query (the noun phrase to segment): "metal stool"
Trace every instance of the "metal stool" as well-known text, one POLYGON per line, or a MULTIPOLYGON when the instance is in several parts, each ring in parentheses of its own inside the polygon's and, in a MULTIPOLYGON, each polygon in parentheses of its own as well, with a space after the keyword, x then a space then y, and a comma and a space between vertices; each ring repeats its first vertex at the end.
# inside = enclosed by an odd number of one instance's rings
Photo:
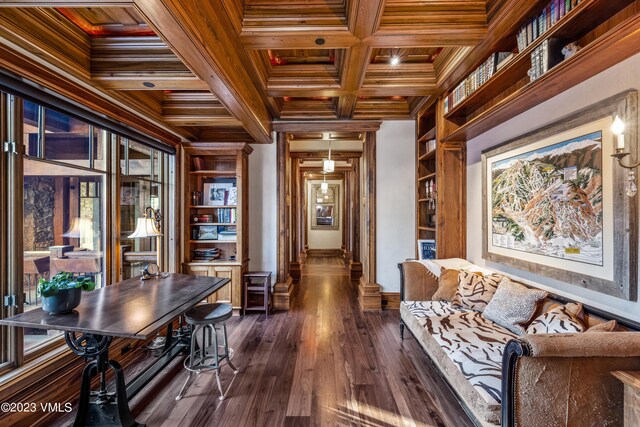
POLYGON ((224 400, 239 370, 232 364, 233 350, 228 347, 226 326, 225 321, 232 317, 233 311, 231 304, 215 303, 211 304, 202 304, 194 307, 185 313, 185 320, 192 328, 190 355, 184 360, 184 367, 190 372, 176 400, 180 400, 194 372, 198 374, 203 371, 215 370, 217 383, 220 393, 220 400, 224 400), (223 390, 220 378, 220 370, 226 363, 233 369, 234 375, 226 390, 223 390), (222 331, 223 344, 219 346, 218 335, 222 331))

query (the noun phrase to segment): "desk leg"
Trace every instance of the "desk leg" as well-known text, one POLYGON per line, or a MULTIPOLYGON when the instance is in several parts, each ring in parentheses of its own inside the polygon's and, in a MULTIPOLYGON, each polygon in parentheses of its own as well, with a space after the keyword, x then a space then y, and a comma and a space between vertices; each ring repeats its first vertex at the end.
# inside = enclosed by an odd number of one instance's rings
POLYGON ((127 427, 140 426, 135 420, 129 408, 123 371, 119 363, 108 358, 108 351, 112 338, 108 337, 90 334, 83 334, 76 338, 75 333, 67 332, 65 338, 67 344, 76 355, 89 359, 93 359, 83 370, 79 407, 74 426, 78 427, 89 426, 104 426, 108 427, 123 426, 127 427), (113 370, 115 377, 115 393, 107 392, 106 373, 109 368, 113 370), (100 376, 100 387, 98 391, 91 392, 91 380, 97 372, 100 376))

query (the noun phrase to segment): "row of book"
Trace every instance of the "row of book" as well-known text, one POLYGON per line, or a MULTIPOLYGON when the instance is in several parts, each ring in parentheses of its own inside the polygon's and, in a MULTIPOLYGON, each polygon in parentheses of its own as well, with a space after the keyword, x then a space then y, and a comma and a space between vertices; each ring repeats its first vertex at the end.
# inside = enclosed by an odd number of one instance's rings
POLYGON ((563 60, 561 41, 557 39, 546 39, 531 52, 531 68, 528 72, 531 81, 534 81, 543 75, 550 69, 563 60))
POLYGON ((508 63, 513 57, 513 52, 493 52, 486 61, 475 70, 467 76, 467 78, 458 85, 444 100, 444 106, 445 114, 477 90, 488 80, 492 77, 494 73, 508 63))
POLYGON ((519 51, 521 52, 556 24, 565 15, 579 4, 581 0, 551 0, 539 15, 535 17, 522 26, 517 35, 517 43, 519 51))
POLYGON ((213 214, 214 218, 214 222, 225 223, 236 223, 237 217, 237 210, 234 208, 220 208, 214 210, 213 214))

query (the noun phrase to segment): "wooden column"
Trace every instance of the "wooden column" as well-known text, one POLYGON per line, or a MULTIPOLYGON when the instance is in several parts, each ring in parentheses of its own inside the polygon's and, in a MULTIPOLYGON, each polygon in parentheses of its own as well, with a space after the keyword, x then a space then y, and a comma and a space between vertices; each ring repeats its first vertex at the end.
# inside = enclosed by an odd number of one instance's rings
POLYGON ((381 301, 380 286, 376 282, 376 136, 375 132, 367 132, 366 140, 364 146, 364 192, 365 196, 363 202, 364 228, 365 236, 362 252, 365 263, 362 276, 359 282, 359 303, 362 310, 381 310, 381 301))
POLYGON ((290 226, 291 232, 291 253, 290 272, 293 282, 299 282, 301 274, 300 259, 299 255, 300 253, 299 243, 301 239, 301 235, 299 232, 300 212, 302 208, 301 203, 302 202, 299 191, 300 183, 300 171, 299 167, 300 159, 291 159, 291 222, 290 226))
POLYGON ((342 216, 343 214, 343 254, 345 265, 349 267, 351 260, 352 242, 351 240, 353 219, 351 215, 351 186, 353 185, 352 180, 352 169, 344 172, 344 190, 342 216))
POLYGON ((277 254, 278 262, 277 281, 274 287, 273 298, 273 305, 275 309, 284 310, 288 310, 290 305, 290 299, 292 291, 292 278, 290 275, 290 219, 289 215, 290 199, 288 157, 288 145, 285 132, 277 132, 277 173, 278 221, 278 239, 277 254))
POLYGON ((360 232, 361 220, 360 216, 361 208, 361 194, 362 194, 360 182, 360 157, 354 160, 353 170, 351 173, 351 181, 353 185, 351 187, 351 196, 350 200, 352 221, 351 240, 351 253, 352 257, 350 265, 350 275, 352 281, 358 281, 362 275, 362 265, 361 261, 362 257, 360 251, 361 247, 360 242, 360 232))

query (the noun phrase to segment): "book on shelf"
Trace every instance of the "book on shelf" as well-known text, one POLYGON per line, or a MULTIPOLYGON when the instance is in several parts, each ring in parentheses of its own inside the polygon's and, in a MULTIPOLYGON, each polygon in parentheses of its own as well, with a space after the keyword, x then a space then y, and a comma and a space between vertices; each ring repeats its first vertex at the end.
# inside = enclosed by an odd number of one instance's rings
POLYGON ((220 258, 220 250, 217 248, 204 248, 202 249, 197 249, 193 250, 193 256, 192 261, 211 261, 220 258))
POLYGON ((531 68, 528 73, 532 82, 539 78, 564 59, 564 55, 562 53, 563 41, 558 39, 546 39, 531 52, 531 68))
POLYGON ((504 66, 505 61, 509 61, 513 56, 513 52, 494 52, 478 67, 472 72, 452 91, 448 95, 445 99, 444 106, 445 114, 452 108, 458 105, 482 86, 486 82, 490 79, 497 70, 500 63, 504 66))
POLYGON ((519 52, 521 52, 552 28, 557 23, 568 13, 576 7, 580 2, 580 0, 552 0, 545 6, 539 14, 523 24, 516 36, 516 40, 519 52))

